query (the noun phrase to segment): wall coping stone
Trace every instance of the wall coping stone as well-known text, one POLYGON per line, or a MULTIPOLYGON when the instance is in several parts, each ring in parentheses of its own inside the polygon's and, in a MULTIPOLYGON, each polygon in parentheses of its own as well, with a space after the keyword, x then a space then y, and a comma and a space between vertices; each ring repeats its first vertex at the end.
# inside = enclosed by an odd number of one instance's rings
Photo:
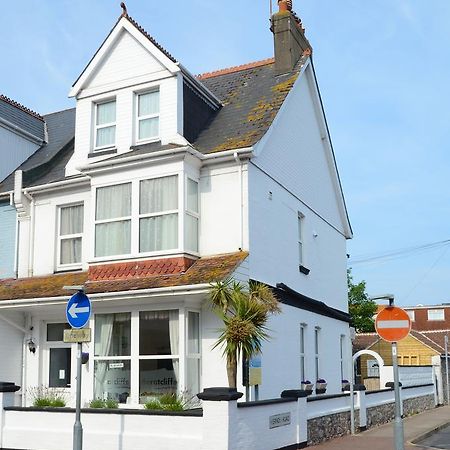
POLYGON ((211 401, 229 401, 236 400, 242 397, 244 393, 238 392, 236 388, 222 387, 214 387, 210 388, 204 388, 203 392, 197 394, 197 397, 202 400, 211 401))
POLYGON ((297 401, 297 399, 293 397, 288 397, 286 398, 279 398, 262 400, 245 402, 238 402, 237 405, 240 408, 250 407, 261 406, 276 404, 282 403, 295 402, 297 401))
POLYGON ((0 382, 0 392, 17 392, 19 389, 20 391, 20 386, 16 386, 14 382, 0 382))

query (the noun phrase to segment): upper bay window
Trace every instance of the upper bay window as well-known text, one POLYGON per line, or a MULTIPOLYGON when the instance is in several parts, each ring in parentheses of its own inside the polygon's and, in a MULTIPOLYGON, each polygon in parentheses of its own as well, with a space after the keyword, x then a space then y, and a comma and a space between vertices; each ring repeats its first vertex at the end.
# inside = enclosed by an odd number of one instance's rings
POLYGON ((144 141, 157 139, 159 136, 159 112, 160 108, 159 91, 154 91, 143 93, 137 95, 137 141, 144 141))
POLYGON ((95 104, 95 149, 100 149, 115 146, 116 121, 116 100, 111 100, 109 101, 95 104))
POLYGON ((59 211, 58 254, 57 266, 71 266, 81 264, 82 259, 82 241, 84 216, 83 211, 83 204, 76 204, 78 205, 60 206, 59 211))
POLYGON ((102 258, 110 256, 135 256, 143 254, 175 252, 185 249, 194 252, 198 252, 198 227, 199 217, 198 194, 198 183, 188 178, 186 184, 181 191, 180 182, 183 178, 178 175, 172 175, 152 179, 138 180, 122 184, 97 188, 96 200, 95 245, 95 257, 102 258), (180 191, 187 194, 180 200, 180 191), (180 232, 184 226, 186 230, 184 234, 180 232))

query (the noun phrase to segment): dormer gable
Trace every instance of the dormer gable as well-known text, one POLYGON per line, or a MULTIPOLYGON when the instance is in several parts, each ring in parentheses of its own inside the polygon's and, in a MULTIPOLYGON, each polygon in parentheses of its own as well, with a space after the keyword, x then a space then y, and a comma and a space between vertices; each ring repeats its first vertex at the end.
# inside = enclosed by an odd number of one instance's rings
POLYGON ((187 70, 133 19, 128 14, 124 6, 124 11, 102 44, 73 85, 69 95, 77 99, 76 116, 75 151, 66 168, 66 176, 78 174, 77 168, 89 162, 96 162, 114 154, 125 153, 142 144, 159 142, 163 145, 170 144, 186 145, 196 138, 201 129, 222 105, 214 94, 187 70))

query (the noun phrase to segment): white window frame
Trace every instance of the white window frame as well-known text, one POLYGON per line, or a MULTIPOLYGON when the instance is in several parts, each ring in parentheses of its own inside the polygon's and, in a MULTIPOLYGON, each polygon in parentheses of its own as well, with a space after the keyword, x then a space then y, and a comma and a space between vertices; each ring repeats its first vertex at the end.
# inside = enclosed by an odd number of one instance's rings
POLYGON ((110 98, 95 102, 94 103, 93 131, 94 132, 93 139, 93 148, 94 152, 100 150, 115 148, 116 144, 116 140, 117 136, 116 137, 117 127, 117 100, 114 96, 114 98, 110 98), (114 102, 116 106, 116 120, 113 122, 97 125, 97 118, 98 106, 104 104, 111 103, 114 102), (114 143, 101 146, 97 146, 97 130, 104 128, 112 127, 113 126, 115 127, 114 138, 114 143))
POLYGON ((345 371, 344 367, 345 357, 345 343, 346 337, 343 333, 340 336, 340 367, 341 381, 345 379, 345 371))
POLYGON ((300 367, 300 377, 301 381, 307 381, 306 368, 306 329, 307 325, 306 323, 302 323, 300 324, 299 337, 299 345, 300 367))
POLYGON ((314 347, 315 369, 315 378, 314 382, 321 378, 320 375, 320 333, 321 327, 317 326, 316 325, 314 332, 314 347))
POLYGON ((305 216, 302 212, 298 212, 297 217, 297 239, 298 259, 298 263, 299 267, 301 266, 306 267, 305 260, 304 236, 304 224, 305 216))
MULTIPOLYGON (((202 356, 202 316, 200 310, 191 309, 187 309, 185 312, 185 359, 186 363, 187 363, 189 359, 199 360, 199 393, 202 389, 202 356), (199 322, 199 353, 190 353, 188 346, 189 342, 188 338, 189 326, 189 313, 193 313, 198 314, 199 322)), ((185 387, 187 384, 187 364, 185 365, 185 387)), ((197 393, 192 392, 191 395, 196 395, 197 393)))
POLYGON ((427 320, 430 321, 445 321, 445 310, 442 308, 438 308, 440 309, 428 309, 427 312, 427 320), (439 318, 430 317, 430 313, 435 313, 437 312, 441 313, 439 315, 439 318), (440 317, 441 316, 442 314, 442 317, 440 317))
POLYGON ((138 92, 135 92, 135 142, 140 144, 142 143, 160 141, 160 129, 161 107, 161 93, 159 87, 158 87, 138 92), (155 114, 151 114, 139 116, 139 96, 155 92, 159 92, 159 112, 155 114), (139 127, 140 121, 147 119, 151 119, 154 118, 158 118, 158 131, 156 136, 147 138, 139 139, 139 127))
POLYGON ((94 223, 93 238, 92 240, 94 244, 93 253, 95 261, 104 261, 114 259, 119 259, 131 256, 133 252, 132 246, 133 238, 133 200, 134 196, 133 189, 133 181, 127 181, 125 182, 111 183, 111 184, 99 186, 96 187, 94 193, 93 211, 94 223), (95 253, 96 247, 96 225, 107 223, 120 222, 124 222, 126 221, 130 221, 130 232, 131 236, 130 249, 130 253, 124 254, 104 256, 97 257, 95 253), (101 188, 117 186, 127 184, 131 184, 131 200, 130 215, 116 218, 109 219, 105 219, 97 220, 96 216, 97 206, 97 190, 101 188))
POLYGON ((84 202, 77 202, 73 203, 57 205, 57 237, 56 260, 56 270, 70 270, 82 268, 83 254, 84 227, 84 217, 85 213, 84 208, 84 202), (82 222, 83 226, 83 231, 80 233, 76 233, 68 235, 61 236, 61 210, 68 207, 72 207, 75 206, 83 206, 83 218, 82 222), (76 263, 64 264, 61 263, 61 241, 76 238, 81 238, 81 258, 80 262, 76 263))
MULTIPOLYGON (((90 253, 92 262, 101 262, 118 260, 139 257, 164 256, 185 253, 198 256, 199 252, 186 249, 185 230, 185 216, 188 212, 186 206, 187 186, 186 177, 182 171, 164 173, 165 175, 140 177, 132 180, 112 182, 96 186, 93 190, 92 202, 91 209, 94 219, 90 229, 94 238, 90 253), (157 216, 177 213, 178 217, 178 244, 177 248, 165 250, 160 250, 145 252, 140 252, 139 231, 139 220, 146 217, 157 216), (140 214, 140 182, 147 180, 167 177, 178 176, 178 209, 156 213, 140 214), (131 234, 130 253, 118 255, 100 256, 95 256, 95 244, 96 224, 107 223, 126 220, 131 220, 131 234), (96 220, 97 196, 97 189, 107 187, 111 187, 131 183, 131 215, 118 218, 101 220, 96 220)), ((199 206, 199 213, 197 214, 199 221, 198 231, 200 240, 200 195, 198 196, 199 206)), ((194 181, 199 182, 195 177, 189 177, 194 181)))
POLYGON ((415 321, 415 311, 413 310, 406 310, 407 313, 411 321, 415 321))
MULTIPOLYGON (((130 360, 130 395, 127 405, 137 406, 139 403, 139 361, 145 359, 178 359, 179 364, 177 389, 179 394, 185 391, 187 387, 186 376, 186 362, 188 357, 187 346, 187 329, 188 311, 194 312, 200 314, 199 323, 200 352, 202 349, 202 315, 199 309, 192 308, 186 309, 181 305, 177 307, 173 305, 159 305, 161 306, 142 305, 131 308, 125 310, 123 307, 107 308, 94 314, 90 321, 90 326, 93 330, 93 336, 95 336, 95 315, 100 314, 131 313, 131 338, 130 342, 131 346, 130 356, 110 356, 106 357, 94 355, 95 351, 92 347, 92 356, 89 360, 89 379, 92 398, 94 398, 95 380, 94 373, 95 361, 122 360, 130 360), (168 310, 177 310, 179 313, 179 355, 139 355, 139 313, 145 311, 165 311, 168 310)), ((200 384, 200 388, 202 385, 202 358, 200 353, 200 384)))
POLYGON ((187 248, 186 239, 186 232, 187 228, 186 225, 186 221, 184 221, 184 231, 183 229, 185 251, 195 255, 199 255, 200 249, 200 189, 200 185, 199 180, 194 178, 195 177, 187 176, 185 178, 184 199, 185 209, 184 207, 185 214, 197 219, 198 226, 197 229, 197 238, 198 246, 197 250, 189 249, 187 248), (197 212, 188 209, 188 203, 187 199, 188 191, 188 187, 189 179, 197 184, 197 212))

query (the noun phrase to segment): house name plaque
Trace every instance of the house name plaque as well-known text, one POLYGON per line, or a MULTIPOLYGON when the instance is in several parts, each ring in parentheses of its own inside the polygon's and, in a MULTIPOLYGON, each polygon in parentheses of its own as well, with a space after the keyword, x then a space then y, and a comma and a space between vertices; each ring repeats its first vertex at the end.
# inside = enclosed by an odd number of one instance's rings
POLYGON ((269 429, 270 429, 283 426, 290 425, 291 421, 291 413, 290 412, 269 416, 269 429))

